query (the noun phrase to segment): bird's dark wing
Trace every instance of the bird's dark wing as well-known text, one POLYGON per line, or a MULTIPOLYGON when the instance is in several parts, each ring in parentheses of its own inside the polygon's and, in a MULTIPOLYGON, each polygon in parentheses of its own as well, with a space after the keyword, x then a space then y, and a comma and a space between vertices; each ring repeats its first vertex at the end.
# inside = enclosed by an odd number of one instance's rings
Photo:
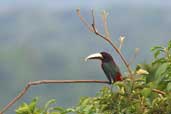
POLYGON ((108 79, 110 84, 111 84, 113 79, 112 76, 111 71, 109 66, 105 64, 102 64, 102 68, 107 78, 108 79))
POLYGON ((112 62, 106 62, 108 63, 104 63, 102 64, 103 68, 104 71, 106 75, 110 80, 110 82, 113 81, 114 82, 118 80, 117 78, 121 77, 118 75, 121 74, 118 66, 112 62))
POLYGON ((105 64, 102 64, 101 66, 110 84, 111 84, 113 79, 111 77, 111 73, 109 69, 107 68, 105 64))

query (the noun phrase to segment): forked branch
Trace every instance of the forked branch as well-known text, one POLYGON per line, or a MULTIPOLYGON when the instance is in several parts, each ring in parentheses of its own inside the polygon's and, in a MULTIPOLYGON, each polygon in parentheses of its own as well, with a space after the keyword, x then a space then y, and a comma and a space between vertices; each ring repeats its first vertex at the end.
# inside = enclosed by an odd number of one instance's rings
MULTIPOLYGON (((81 14, 80 11, 80 9, 77 9, 77 14, 82 22, 86 25, 84 26, 87 27, 89 31, 94 33, 98 36, 99 36, 103 39, 110 44, 120 57, 123 62, 125 65, 129 73, 129 78, 133 80, 134 81, 133 75, 130 64, 129 64, 120 50, 121 49, 117 47, 112 41, 110 37, 110 36, 107 25, 107 14, 104 12, 102 16, 104 27, 105 35, 104 35, 99 32, 98 31, 96 27, 95 20, 94 12, 92 9, 92 23, 91 25, 89 24, 88 23, 81 14)), ((160 95, 164 95, 167 94, 163 91, 156 89, 152 89, 152 91, 160 95)), ((135 51, 137 51, 136 54, 138 53, 138 50, 135 51)), ((123 38, 122 40, 124 40, 123 38)), ((136 55, 135 56, 136 58, 136 55)))
POLYGON ((105 15, 101 17, 103 17, 104 29, 106 36, 97 31, 96 25, 95 22, 95 18, 93 10, 92 11, 92 19, 93 21, 90 27, 90 23, 89 25, 87 21, 85 21, 84 17, 80 14, 80 10, 78 8, 77 10, 77 14, 82 22, 86 25, 84 26, 87 27, 89 31, 94 33, 98 36, 99 36, 104 39, 104 40, 110 44, 120 57, 123 62, 125 65, 129 73, 129 76, 132 80, 133 78, 133 76, 131 68, 129 64, 125 58, 122 53, 119 49, 112 41, 110 37, 107 25, 107 18, 106 20, 107 16, 106 15, 108 14, 104 13, 102 14, 105 15))

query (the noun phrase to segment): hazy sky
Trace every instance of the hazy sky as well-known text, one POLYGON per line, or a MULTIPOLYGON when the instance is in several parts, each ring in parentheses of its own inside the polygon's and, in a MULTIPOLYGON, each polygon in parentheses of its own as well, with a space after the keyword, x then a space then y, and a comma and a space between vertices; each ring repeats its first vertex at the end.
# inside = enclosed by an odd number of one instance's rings
MULTIPOLYGON (((116 61, 123 70, 124 72, 124 66, 111 47, 86 29, 80 21, 76 14, 75 9, 80 8, 82 13, 90 23, 90 9, 92 8, 96 10, 96 15, 98 30, 103 32, 100 15, 101 10, 106 10, 110 12, 109 21, 109 27, 113 41, 118 41, 119 36, 123 34, 126 35, 123 51, 124 55, 129 59, 132 55, 135 48, 140 48, 140 53, 134 63, 141 63, 153 57, 150 48, 156 45, 166 45, 166 42, 170 39, 171 33, 171 1, 169 0, 161 1, 163 0, 0 0, 0 69, 0 108, 11 100, 25 85, 29 80, 52 79, 106 79, 102 71, 99 66, 99 61, 84 63, 84 57, 92 53, 104 50, 110 52, 116 61)), ((36 96, 41 96, 41 99, 46 101, 52 98, 57 99, 59 105, 65 106, 67 105, 71 106, 75 104, 81 96, 90 96, 95 94, 102 87, 99 85, 85 85, 54 85, 49 85, 36 87, 29 91, 26 96, 7 113, 5 114, 10 114, 24 100, 29 101, 36 96), (66 94, 66 92, 72 92, 72 94, 66 94)))
POLYGON ((92 8, 96 7, 97 8, 102 8, 107 5, 117 4, 126 5, 131 5, 135 7, 137 7, 135 6, 141 7, 139 6, 146 7, 150 6, 149 7, 153 5, 154 6, 162 6, 167 7, 171 6, 171 1, 169 0, 162 1, 162 0, 130 0, 108 0, 110 1, 102 0, 88 0, 84 1, 80 0, 72 0, 68 2, 67 0, 36 0, 2 0, 0 1, 1 11, 4 8, 8 8, 12 7, 16 5, 21 5, 25 4, 30 5, 38 5, 48 7, 63 9, 66 9, 76 7, 92 8))

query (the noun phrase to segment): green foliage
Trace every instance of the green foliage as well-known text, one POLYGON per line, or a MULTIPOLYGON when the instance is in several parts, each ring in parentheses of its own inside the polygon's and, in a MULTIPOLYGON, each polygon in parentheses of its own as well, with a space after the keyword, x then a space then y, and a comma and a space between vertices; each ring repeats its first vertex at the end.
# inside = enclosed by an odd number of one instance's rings
POLYGON ((145 81, 141 80, 137 80, 133 82, 131 80, 127 79, 122 82, 119 82, 114 85, 118 87, 118 90, 113 92, 111 90, 109 87, 104 87, 97 95, 97 96, 90 98, 92 97, 83 98, 81 99, 79 104, 76 108, 75 112, 77 113, 75 114, 170 114, 171 112, 171 108, 170 110, 171 104, 171 97, 168 93, 168 95, 163 95, 153 92, 151 87, 145 84, 145 81))
POLYGON ((67 114, 71 113, 78 114, 171 114, 171 42, 170 40, 167 47, 158 46, 154 47, 151 49, 154 53, 154 60, 152 63, 148 64, 138 64, 136 69, 135 72, 135 79, 131 80, 127 78, 121 82, 117 82, 112 85, 112 86, 116 88, 112 90, 108 85, 104 87, 98 92, 96 96, 92 97, 82 97, 79 102, 75 107, 66 109, 59 107, 50 107, 50 105, 56 101, 52 100, 49 100, 43 108, 38 108, 37 105, 37 99, 35 99, 29 104, 23 103, 16 111, 17 114, 67 114), (149 73, 147 74, 136 74, 136 71, 140 69, 143 69, 149 73))
POLYGON ((150 49, 154 52, 154 58, 155 58, 153 62, 153 64, 159 63, 157 64, 167 63, 168 65, 167 64, 167 69, 165 71, 170 74, 170 70, 171 70, 170 66, 171 62, 171 39, 168 43, 167 47, 160 46, 156 46, 150 49))
POLYGON ((72 109, 65 109, 61 107, 52 107, 51 105, 57 102, 56 101, 56 100, 53 99, 48 101, 42 108, 38 107, 38 98, 36 98, 32 100, 29 104, 25 103, 24 103, 17 109, 16 110, 16 114, 66 114, 72 111, 72 109))

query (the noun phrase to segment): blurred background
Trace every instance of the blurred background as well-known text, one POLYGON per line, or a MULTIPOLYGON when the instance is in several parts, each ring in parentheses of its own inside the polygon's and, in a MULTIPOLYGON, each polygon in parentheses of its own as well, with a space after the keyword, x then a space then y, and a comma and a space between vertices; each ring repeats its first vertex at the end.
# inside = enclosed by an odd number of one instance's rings
MULTIPOLYGON (((92 61, 84 62, 84 58, 88 55, 96 52, 105 51, 111 53, 115 60, 119 65, 123 73, 126 72, 125 67, 113 49, 105 42, 103 40, 87 30, 81 22, 76 14, 76 9, 80 8, 82 14, 91 24, 91 16, 90 12, 92 8, 95 10, 98 29, 99 31, 103 32, 103 28, 101 16, 101 11, 106 10, 109 14, 108 19, 110 32, 113 40, 118 45, 120 35, 125 35, 126 37, 122 51, 127 59, 130 60, 133 55, 135 48, 140 48, 140 53, 134 63, 133 68, 138 63, 149 62, 152 58, 152 53, 150 52, 150 48, 156 45, 166 45, 167 41, 171 38, 171 1, 167 0, 160 2, 160 0, 131 0, 127 1, 121 0, 114 0, 110 1, 102 0, 85 1, 77 0, 68 1, 60 0, 1 0, 0 3, 0 109, 13 99, 29 81, 43 80, 48 79, 60 80, 61 79, 95 79, 104 80, 107 79, 100 68, 100 61, 92 61)), ((64 107, 75 106, 81 96, 94 96, 104 84, 50 84, 48 85, 41 85, 30 88, 26 95, 5 113, 8 114, 14 113, 14 109, 19 106, 23 102, 27 102, 37 96, 41 99, 40 104, 45 102, 53 98, 57 100, 57 104, 64 107)))

